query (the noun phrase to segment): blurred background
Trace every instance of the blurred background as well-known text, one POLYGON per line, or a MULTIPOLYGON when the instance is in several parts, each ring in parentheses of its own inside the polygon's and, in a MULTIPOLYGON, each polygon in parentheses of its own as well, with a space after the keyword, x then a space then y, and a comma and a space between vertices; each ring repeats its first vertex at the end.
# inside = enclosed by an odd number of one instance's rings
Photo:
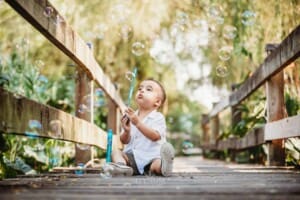
MULTIPOLYGON (((219 101, 231 92, 232 85, 238 86, 257 69, 266 56, 265 47, 266 43, 279 43, 300 23, 300 0, 270 0, 266 1, 252 0, 206 0, 102 0, 96 1, 64 0, 51 0, 50 2, 61 14, 54 23, 65 21, 80 35, 93 50, 95 58, 125 100, 129 91, 130 75, 134 67, 138 68, 137 82, 151 76, 160 81, 166 89, 168 99, 162 111, 166 116, 168 128, 168 137, 176 149, 178 155, 184 155, 187 147, 201 147, 201 114, 208 113, 214 103, 219 101)), ((75 64, 48 41, 2 0, 0 2, 0 86, 16 93, 74 114, 74 89, 77 72, 75 64)), ((43 171, 55 166, 68 165, 72 162, 74 151, 71 143, 33 138, 27 138, 5 135, 7 145, 6 158, 13 161, 15 157, 25 158, 29 164, 37 170, 43 171)), ((259 90, 241 106, 243 121, 233 128, 229 127, 230 117, 230 110, 223 112, 221 117, 228 119, 221 123, 222 132, 219 138, 226 138, 232 136, 243 136, 248 130, 265 122, 265 99, 260 97, 263 90, 259 90)), ((285 75, 286 103, 289 116, 299 114, 300 110, 299 96, 300 92, 299 73, 299 60, 297 60, 294 67, 289 69, 285 75)), ((106 126, 107 108, 104 94, 100 87, 95 87, 96 104, 95 123, 105 130, 106 126)), ((38 130, 40 125, 39 121, 31 120, 28 124, 29 133, 32 129, 38 130)), ((47 16, 52 15, 51 5, 43 14, 47 16)), ((103 152, 97 149, 99 157, 103 156, 103 152)), ((84 106, 81 112, 88 112, 84 106)), ((202 153, 201 149, 195 153, 202 153)))

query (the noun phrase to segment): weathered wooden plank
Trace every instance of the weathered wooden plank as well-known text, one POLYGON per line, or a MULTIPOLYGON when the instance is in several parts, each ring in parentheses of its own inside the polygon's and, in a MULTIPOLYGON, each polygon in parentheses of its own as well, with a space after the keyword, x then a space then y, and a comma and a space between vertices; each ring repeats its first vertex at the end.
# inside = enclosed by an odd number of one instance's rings
POLYGON ((236 149, 241 150, 239 149, 244 149, 257 146, 264 143, 265 141, 263 139, 264 132, 264 128, 262 127, 260 128, 256 128, 252 130, 248 133, 242 138, 237 139, 236 142, 236 149))
MULTIPOLYGON (((93 145, 106 150, 106 132, 95 125, 84 120, 75 117, 69 114, 46 105, 41 104, 23 97, 15 95, 1 88, 0 89, 0 131, 5 133, 16 134, 32 137, 41 137, 57 139, 93 145), (30 127, 30 120, 41 123, 39 124, 33 123, 34 127, 30 127)), ((114 148, 117 148, 117 138, 114 138, 114 148)))
POLYGON ((269 123, 267 123, 265 127, 265 131, 264 140, 268 141, 272 140, 279 139, 294 137, 300 137, 300 115, 295 116, 286 118, 276 121, 269 123))
POLYGON ((284 39, 277 49, 273 51, 270 55, 268 55, 264 61, 260 66, 253 74, 250 78, 247 79, 243 85, 229 96, 229 100, 225 99, 217 104, 210 113, 210 117, 214 116, 229 106, 233 106, 236 105, 245 99, 255 91, 271 77, 275 74, 282 70, 292 62, 297 59, 300 55, 300 24, 284 39))
POLYGON ((212 117, 216 115, 221 111, 228 107, 230 104, 229 97, 224 97, 224 99, 218 103, 213 106, 213 108, 209 114, 210 117, 212 117))
MULTIPOLYGON (((160 199, 177 200, 191 200, 206 199, 213 200, 226 199, 237 200, 241 199, 258 200, 268 199, 277 200, 286 199, 295 200, 300 198, 300 172, 290 167, 266 167, 262 165, 238 164, 206 159, 196 156, 191 157, 176 157, 174 161, 174 174, 170 177, 148 176, 140 176, 126 177, 120 176, 109 178, 102 178, 96 174, 85 174, 81 175, 69 174, 46 174, 33 177, 24 176, 13 179, 6 179, 0 182, 0 189, 1 199, 16 199, 28 200, 51 199, 73 199, 71 200, 84 199, 94 200, 101 199, 112 199, 125 200, 129 199, 146 200, 160 199)), ((95 173, 98 173, 95 169, 95 173)))
POLYGON ((80 37, 67 23, 59 14, 57 10, 54 7, 49 1, 31 0, 6 0, 9 5, 14 9, 47 38, 49 40, 76 63, 87 72, 89 76, 98 83, 106 94, 123 110, 125 106, 118 93, 111 81, 103 72, 103 71, 95 59, 92 52, 84 41, 80 37), (50 16, 48 17, 43 14, 47 6, 53 9, 50 16), (60 19, 57 22, 57 17, 60 19))
POLYGON ((265 143, 264 136, 264 127, 259 127, 261 128, 256 128, 250 131, 242 138, 229 138, 225 140, 218 140, 216 145, 210 145, 206 144, 202 145, 203 148, 207 148, 213 150, 227 150, 225 149, 238 150, 246 149, 248 148, 257 146, 261 144, 265 143))

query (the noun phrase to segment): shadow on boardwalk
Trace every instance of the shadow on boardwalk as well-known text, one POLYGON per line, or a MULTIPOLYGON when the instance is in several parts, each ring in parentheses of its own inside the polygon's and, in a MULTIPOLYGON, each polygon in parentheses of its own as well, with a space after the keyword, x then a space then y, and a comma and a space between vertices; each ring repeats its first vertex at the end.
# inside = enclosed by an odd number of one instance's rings
POLYGON ((145 200, 150 199, 209 199, 263 199, 300 199, 300 171, 287 168, 264 167, 259 165, 242 165, 211 160, 207 160, 200 157, 180 157, 175 159, 174 175, 170 177, 148 177, 144 176, 124 177, 115 177, 108 179, 103 179, 97 174, 86 174, 80 177, 70 174, 50 174, 37 177, 23 177, 16 179, 7 179, 0 182, 0 199, 28 199, 32 200, 37 199, 100 199, 104 198, 111 199, 141 199, 145 200))

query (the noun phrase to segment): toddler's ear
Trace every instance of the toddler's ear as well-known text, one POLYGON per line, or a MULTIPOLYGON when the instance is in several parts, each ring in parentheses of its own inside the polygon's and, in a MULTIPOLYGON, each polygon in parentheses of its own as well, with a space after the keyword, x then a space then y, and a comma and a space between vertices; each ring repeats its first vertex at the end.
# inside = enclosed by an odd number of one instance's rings
POLYGON ((157 99, 157 102, 156 100, 155 105, 156 107, 160 107, 161 106, 161 102, 163 102, 159 99, 157 99))

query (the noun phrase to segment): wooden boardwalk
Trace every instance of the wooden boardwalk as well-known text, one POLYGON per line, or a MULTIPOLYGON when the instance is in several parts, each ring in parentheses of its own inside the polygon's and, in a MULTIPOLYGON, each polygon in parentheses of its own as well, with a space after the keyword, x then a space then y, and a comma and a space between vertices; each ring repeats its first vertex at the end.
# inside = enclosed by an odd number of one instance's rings
POLYGON ((22 177, 15 179, 7 179, 0 182, 0 199, 59 199, 141 199, 145 200, 150 199, 233 199, 300 199, 300 171, 289 168, 265 167, 258 165, 244 165, 204 159, 200 157, 179 157, 175 159, 174 174, 172 177, 147 177, 143 176, 127 177, 115 177, 108 179, 100 178, 99 174, 86 174, 82 176, 78 176, 71 174, 50 174, 33 177, 22 177))

